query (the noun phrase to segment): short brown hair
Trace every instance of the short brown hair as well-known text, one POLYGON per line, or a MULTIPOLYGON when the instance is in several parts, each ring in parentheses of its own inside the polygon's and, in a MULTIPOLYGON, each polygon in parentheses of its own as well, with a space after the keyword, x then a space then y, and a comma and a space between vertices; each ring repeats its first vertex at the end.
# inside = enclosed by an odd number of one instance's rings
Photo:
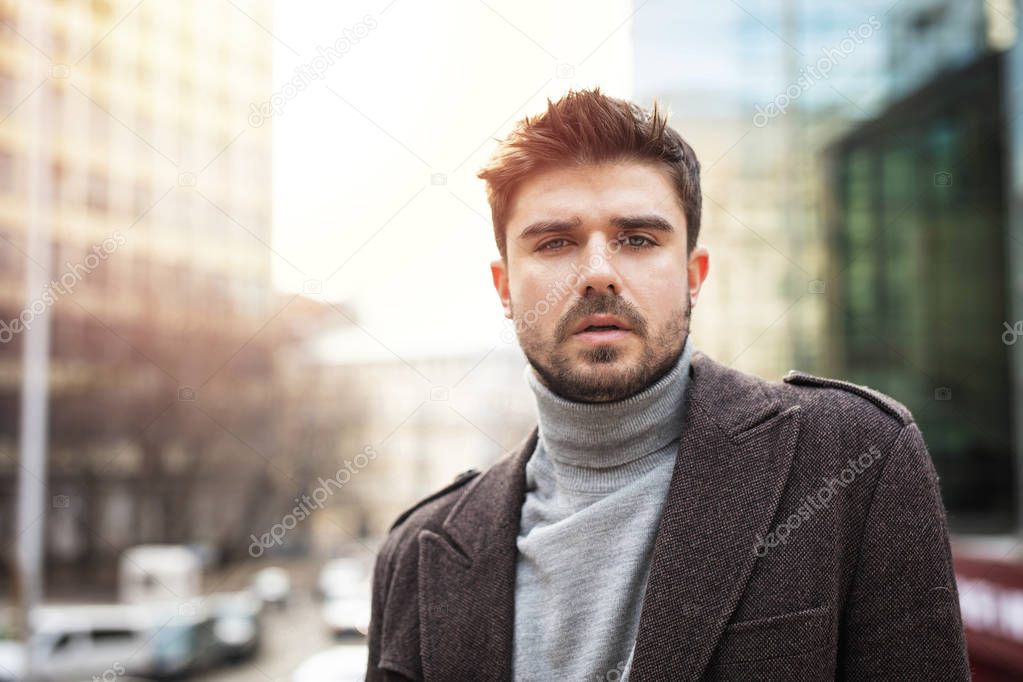
POLYGON ((497 246, 503 260, 507 257, 506 225, 514 195, 521 181, 533 173, 561 166, 604 162, 649 160, 662 163, 669 173, 687 223, 687 253, 695 248, 699 232, 702 200, 700 185, 700 165, 692 148, 667 122, 667 116, 661 116, 656 99, 650 111, 624 100, 607 96, 597 87, 591 90, 570 91, 553 104, 548 97, 548 111, 536 116, 523 118, 505 140, 501 141, 489 164, 478 172, 478 177, 485 181, 497 246))

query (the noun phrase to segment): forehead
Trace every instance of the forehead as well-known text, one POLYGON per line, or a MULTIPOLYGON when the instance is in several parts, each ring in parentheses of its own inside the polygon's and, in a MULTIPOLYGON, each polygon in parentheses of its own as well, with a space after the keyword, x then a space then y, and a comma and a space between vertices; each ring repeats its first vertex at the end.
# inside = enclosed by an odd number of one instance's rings
POLYGON ((513 198, 508 220, 509 228, 524 225, 539 219, 580 217, 584 221, 600 221, 614 214, 645 213, 658 213, 680 229, 684 224, 684 216, 679 206, 675 190, 667 170, 653 162, 622 162, 559 167, 539 172, 522 181, 513 198))

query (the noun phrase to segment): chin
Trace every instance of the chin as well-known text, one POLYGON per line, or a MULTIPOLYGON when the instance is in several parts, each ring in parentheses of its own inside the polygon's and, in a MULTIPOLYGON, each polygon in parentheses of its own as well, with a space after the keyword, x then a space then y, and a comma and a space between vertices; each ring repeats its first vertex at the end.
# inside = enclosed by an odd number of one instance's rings
POLYGON ((577 355, 577 367, 596 370, 603 369, 616 371, 628 368, 635 362, 631 354, 620 348, 610 348, 604 345, 580 351, 577 355))

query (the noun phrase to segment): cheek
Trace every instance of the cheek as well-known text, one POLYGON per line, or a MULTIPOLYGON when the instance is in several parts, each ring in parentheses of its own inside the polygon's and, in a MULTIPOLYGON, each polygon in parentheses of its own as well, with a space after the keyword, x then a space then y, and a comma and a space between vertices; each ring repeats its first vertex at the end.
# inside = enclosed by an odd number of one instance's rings
POLYGON ((523 309, 532 308, 538 301, 542 300, 551 288, 551 280, 547 271, 533 267, 520 267, 510 279, 509 284, 509 291, 514 305, 523 309))
POLYGON ((559 287, 544 278, 521 278, 508 287, 515 317, 528 323, 531 329, 547 331, 553 329, 570 305, 573 293, 569 287, 559 287))
POLYGON ((688 288, 688 280, 685 270, 680 271, 676 268, 661 270, 651 269, 635 273, 629 280, 627 285, 634 303, 645 317, 652 322, 665 319, 680 307, 685 305, 688 288))
POLYGON ((677 292, 684 292, 688 287, 688 276, 686 268, 673 261, 668 263, 630 268, 629 272, 625 275, 627 288, 636 293, 637 297, 642 296, 654 302, 658 297, 669 296, 677 292))
POLYGON ((517 308, 530 307, 534 298, 534 286, 529 282, 521 279, 511 280, 509 287, 509 294, 513 305, 517 308))

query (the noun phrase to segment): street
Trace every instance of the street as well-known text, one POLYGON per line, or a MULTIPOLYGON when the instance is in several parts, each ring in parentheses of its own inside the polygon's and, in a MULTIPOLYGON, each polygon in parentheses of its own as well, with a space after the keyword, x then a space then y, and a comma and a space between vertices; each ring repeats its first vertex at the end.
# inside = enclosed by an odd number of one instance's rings
MULTIPOLYGON (((289 682, 295 669, 307 659, 338 644, 363 644, 364 640, 334 640, 328 632, 319 612, 319 606, 304 589, 292 594, 292 602, 281 612, 269 606, 264 613, 262 647, 253 659, 234 664, 224 665, 201 675, 201 679, 217 682, 250 682, 264 680, 268 682, 289 682)), ((344 678, 326 677, 303 678, 303 682, 317 680, 325 681, 344 678)), ((332 670, 331 674, 342 675, 348 671, 332 670)))

